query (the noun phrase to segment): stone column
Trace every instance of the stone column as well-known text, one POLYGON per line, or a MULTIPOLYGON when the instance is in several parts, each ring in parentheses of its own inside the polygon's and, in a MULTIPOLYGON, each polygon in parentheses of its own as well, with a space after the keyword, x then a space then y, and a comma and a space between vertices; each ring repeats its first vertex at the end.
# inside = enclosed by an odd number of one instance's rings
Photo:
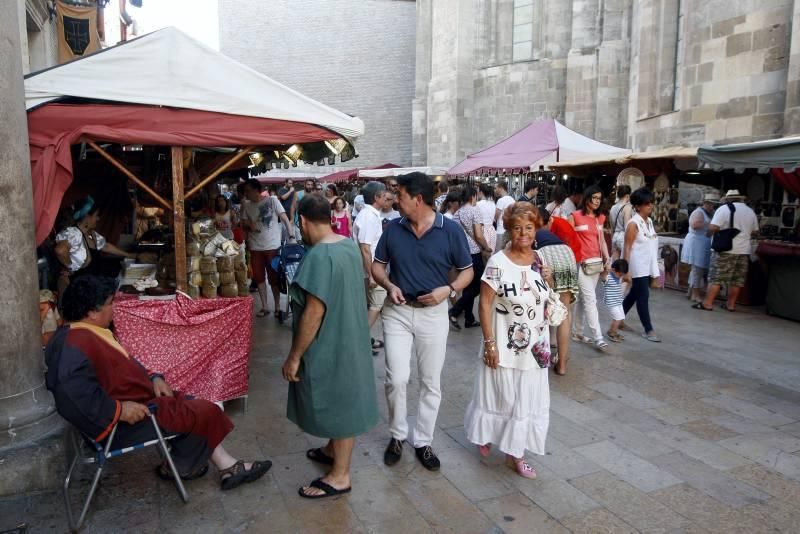
POLYGON ((790 58, 787 78, 786 101, 786 107, 784 119, 784 136, 800 135, 800 0, 794 0, 793 19, 791 26, 792 30, 790 49, 790 58))
POLYGON ((27 123, 24 101, 22 53, 18 20, 18 2, 4 2, 3 15, 0 19, 0 101, 0 227, 0 328, 2 335, 0 351, 0 496, 39 490, 54 486, 62 472, 62 461, 56 465, 52 462, 63 453, 57 435, 61 427, 50 393, 45 389, 43 356, 40 339, 41 331, 38 310, 38 291, 27 123))
POLYGON ((600 0, 573 0, 571 46, 567 59, 567 94, 565 112, 565 126, 591 138, 595 136, 598 74, 598 51, 602 35, 602 16, 600 0))
POLYGON ((416 47, 415 70, 415 94, 412 104, 412 166, 424 166, 428 164, 428 123, 429 85, 431 81, 432 70, 431 66, 432 56, 432 0, 417 0, 416 5, 416 47))

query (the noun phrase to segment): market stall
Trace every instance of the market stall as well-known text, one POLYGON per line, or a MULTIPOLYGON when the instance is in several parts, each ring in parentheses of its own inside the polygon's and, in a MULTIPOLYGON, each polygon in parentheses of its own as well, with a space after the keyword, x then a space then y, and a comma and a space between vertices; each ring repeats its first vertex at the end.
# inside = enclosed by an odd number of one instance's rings
POLYGON ((718 172, 729 171, 743 175, 747 173, 771 177, 771 194, 755 208, 759 215, 762 239, 754 243, 754 253, 761 261, 767 272, 765 296, 768 313, 795 320, 800 320, 800 173, 800 136, 756 142, 725 145, 703 146, 698 150, 698 158, 702 166, 718 172))
MULTIPOLYGON (((467 156, 468 157, 447 171, 447 175, 477 177, 484 179, 503 179, 509 182, 509 192, 515 195, 521 193, 520 189, 526 178, 537 169, 543 170, 555 162, 591 157, 614 157, 626 155, 630 150, 605 144, 582 135, 566 127, 553 118, 532 123, 505 139, 485 149, 467 156)), ((541 202, 547 199, 547 187, 540 187, 541 202)))
MULTIPOLYGON (((37 246, 49 238, 65 199, 82 180, 81 173, 94 171, 94 191, 99 192, 126 180, 133 186, 122 192, 163 209, 167 220, 157 256, 156 270, 167 276, 155 276, 163 293, 190 292, 200 278, 205 297, 217 296, 216 288, 237 288, 233 293, 220 291, 227 298, 206 306, 218 306, 237 318, 236 327, 250 344, 251 297, 235 298, 242 293, 242 251, 195 219, 191 202, 224 173, 257 161, 261 166, 296 165, 298 161, 325 163, 349 159, 355 154, 351 139, 363 133, 363 122, 302 95, 205 46, 170 27, 55 68, 29 75, 25 81, 30 143, 37 246)), ((228 349, 207 342, 218 333, 214 320, 194 323, 193 343, 176 344, 188 327, 168 318, 186 317, 187 301, 169 294, 166 301, 119 300, 114 320, 123 342, 136 343, 146 330, 149 345, 136 347, 155 354, 159 349, 172 360, 158 359, 167 378, 192 391, 210 391, 212 372, 188 376, 180 370, 185 362, 202 360, 213 368, 216 360, 228 360, 228 349)), ((235 387, 225 387, 213 397, 241 394, 241 375, 235 387)), ((105 216, 124 220, 130 213, 112 212, 105 216)), ((150 356, 131 350, 145 361, 150 356)))

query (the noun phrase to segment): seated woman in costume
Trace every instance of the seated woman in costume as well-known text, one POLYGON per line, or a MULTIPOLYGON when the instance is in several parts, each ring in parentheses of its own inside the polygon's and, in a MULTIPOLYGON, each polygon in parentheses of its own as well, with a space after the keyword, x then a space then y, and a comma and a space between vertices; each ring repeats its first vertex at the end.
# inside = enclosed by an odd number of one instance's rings
POLYGON ((136 258, 136 254, 124 251, 107 242, 105 238, 96 231, 97 224, 99 220, 98 207, 90 195, 74 204, 68 209, 72 224, 60 231, 56 236, 55 253, 62 267, 58 281, 58 291, 61 296, 71 280, 82 274, 101 274, 117 276, 119 270, 117 265, 116 272, 109 272, 109 264, 104 265, 99 252, 119 257, 136 258))
MULTIPOLYGON (((114 426, 118 425, 111 447, 120 448, 157 438, 152 424, 146 420, 149 412, 148 405, 155 405, 158 424, 168 434, 180 434, 171 441, 173 461, 182 478, 189 480, 202 476, 207 472, 209 459, 219 472, 223 491, 257 479, 264 475, 272 465, 270 461, 243 462, 230 455, 221 444, 234 425, 217 405, 209 401, 190 398, 172 390, 160 374, 150 372, 122 347, 108 328, 113 314, 112 303, 116 285, 114 280, 87 274, 74 280, 67 288, 62 303, 64 319, 69 323, 58 330, 47 345, 45 356, 47 365, 46 386, 53 394, 59 414, 87 436, 98 442, 106 440, 114 426)), ((171 479, 171 472, 162 464, 155 469, 160 478, 171 479)))

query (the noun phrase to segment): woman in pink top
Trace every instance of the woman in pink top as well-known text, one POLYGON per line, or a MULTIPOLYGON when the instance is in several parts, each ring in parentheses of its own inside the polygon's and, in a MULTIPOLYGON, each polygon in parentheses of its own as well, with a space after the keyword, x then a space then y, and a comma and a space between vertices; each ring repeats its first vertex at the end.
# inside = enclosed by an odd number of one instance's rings
POLYGON ((579 302, 575 309, 575 315, 573 323, 573 340, 588 343, 593 343, 598 350, 605 352, 608 346, 603 336, 599 321, 596 294, 596 288, 599 278, 607 275, 609 255, 602 230, 606 217, 598 211, 602 202, 602 190, 593 184, 584 191, 581 208, 570 215, 568 219, 576 231, 582 259, 578 267, 579 302), (592 338, 583 335, 584 322, 588 323, 592 338))
POLYGON ((351 237, 351 229, 352 227, 350 214, 346 208, 346 202, 340 197, 336 197, 332 203, 331 223, 334 233, 346 237, 351 237))

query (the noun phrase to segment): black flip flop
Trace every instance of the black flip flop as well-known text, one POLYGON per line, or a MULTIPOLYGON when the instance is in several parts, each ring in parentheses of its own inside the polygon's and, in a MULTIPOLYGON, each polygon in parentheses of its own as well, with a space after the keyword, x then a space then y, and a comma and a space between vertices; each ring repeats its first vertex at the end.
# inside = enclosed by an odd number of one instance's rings
POLYGON ((458 318, 453 316, 449 316, 449 318, 450 326, 454 328, 456 331, 460 331, 461 327, 458 322, 458 318))
POLYGON ((699 302, 691 306, 692 309, 701 310, 710 312, 713 311, 713 308, 708 308, 704 307, 702 303, 700 302, 699 302))
POLYGON ((334 459, 323 452, 321 448, 314 448, 310 449, 306 452, 306 457, 311 460, 325 465, 334 465, 334 459))
POLYGON ((736 311, 735 309, 732 309, 728 307, 726 303, 724 303, 720 305, 720 308, 727 311, 732 313, 736 311))
MULTIPOLYGON (((189 481, 201 478, 209 471, 208 463, 205 464, 193 472, 185 476, 181 475, 181 479, 185 481, 189 481)), ((167 481, 172 481, 174 477, 173 477, 172 473, 165 464, 161 464, 155 467, 156 475, 161 479, 167 481)))
POLYGON ((331 497, 349 493, 353 489, 350 487, 342 489, 337 489, 330 485, 324 482, 320 478, 311 482, 308 487, 316 488, 321 490, 325 493, 318 495, 309 495, 304 492, 302 487, 298 489, 298 494, 302 497, 308 499, 319 499, 331 497))
POLYGON ((384 342, 380 340, 374 340, 372 343, 372 349, 375 350, 384 348, 384 342))

